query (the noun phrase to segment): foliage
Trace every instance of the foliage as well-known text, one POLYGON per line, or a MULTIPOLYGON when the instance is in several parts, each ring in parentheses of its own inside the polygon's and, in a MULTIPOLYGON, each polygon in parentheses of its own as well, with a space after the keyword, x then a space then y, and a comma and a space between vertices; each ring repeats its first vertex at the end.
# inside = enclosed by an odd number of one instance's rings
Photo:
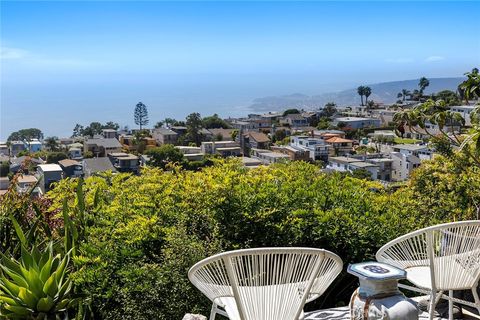
POLYGON ((396 144, 416 144, 422 141, 420 141, 420 140, 408 138, 403 138, 397 137, 393 139, 393 142, 396 144))
POLYGON ((287 136, 286 131, 283 129, 279 129, 281 130, 276 130, 273 136, 272 142, 280 141, 284 140, 287 136))
POLYGON ((47 155, 47 160, 46 158, 47 163, 57 163, 60 161, 68 158, 67 154, 63 152, 49 152, 47 155))
POLYGON ((41 130, 36 128, 29 128, 27 129, 22 129, 18 131, 11 133, 7 140, 8 141, 19 141, 35 139, 41 139, 43 138, 43 134, 41 130))
POLYGON ((422 208, 424 214, 430 216, 440 219, 459 220, 466 219, 480 219, 480 167, 476 165, 472 159, 464 153, 460 152, 455 152, 448 157, 442 156, 438 156, 432 161, 424 162, 421 167, 414 171, 408 186, 405 190, 411 193, 420 208, 422 208))
POLYGON ((360 169, 356 169, 351 172, 350 175, 355 178, 358 179, 372 180, 372 174, 367 170, 362 168, 360 169))
POLYGON ((53 137, 49 137, 45 138, 44 142, 44 146, 50 151, 57 151, 59 150, 58 137, 57 137, 51 136, 53 137))
POLYGON ((138 102, 134 110, 134 118, 135 124, 139 126, 141 131, 143 126, 147 125, 149 122, 148 115, 148 111, 146 105, 141 102, 138 102))
POLYGON ((150 156, 150 160, 148 164, 162 169, 166 169, 169 164, 173 164, 177 163, 178 164, 182 162, 184 158, 182 152, 173 145, 169 144, 164 144, 162 146, 150 149, 146 151, 146 155, 150 156))
POLYGON ((418 84, 419 90, 419 95, 422 96, 424 91, 429 85, 430 84, 429 81, 426 77, 421 77, 418 84))
POLYGON ((397 98, 403 98, 399 101, 402 102, 404 102, 405 101, 407 97, 411 97, 412 93, 408 90, 406 89, 402 89, 402 91, 397 94, 397 98))
POLYGON ((92 151, 85 151, 83 157, 86 159, 95 157, 94 156, 94 155, 92 151))
POLYGON ((7 177, 8 174, 10 169, 9 162, 5 161, 0 163, 0 177, 7 177))
POLYGON ((284 111, 282 116, 284 117, 290 114, 300 114, 300 111, 299 110, 295 108, 290 108, 292 109, 288 109, 284 111))
POLYGON ((54 255, 52 242, 50 242, 42 253, 37 245, 34 245, 30 252, 24 247, 28 243, 22 243, 22 252, 21 257, 18 261, 1 253, 0 270, 0 319, 59 319, 60 315, 67 316, 67 310, 79 303, 80 297, 74 298, 73 294, 72 283, 67 274, 69 269, 70 253, 68 253, 62 258, 60 254, 54 255))
POLYGON ((165 122, 163 121, 158 121, 154 126, 155 129, 162 128, 164 126, 165 122))
POLYGON ((461 104, 460 97, 454 92, 450 90, 444 90, 435 94, 433 98, 437 101, 438 100, 442 100, 444 101, 446 106, 456 106, 461 104))
POLYGON ((215 128, 222 128, 227 129, 231 127, 227 122, 219 117, 218 114, 214 114, 214 115, 206 117, 205 117, 202 119, 203 127, 208 129, 215 128))
POLYGON ((109 129, 118 130, 119 128, 119 124, 110 121, 102 125, 100 122, 91 122, 88 126, 84 127, 83 125, 77 124, 75 126, 73 130, 72 137, 76 137, 87 136, 93 137, 94 135, 101 134, 103 129, 109 129))
MULTIPOLYGON (((85 181, 85 217, 84 240, 78 244, 77 271, 74 275, 75 284, 91 296, 96 317, 106 319, 177 319, 187 312, 208 312, 209 301, 191 286, 187 278, 188 269, 196 262, 217 252, 240 248, 268 246, 305 246, 329 249, 341 256, 345 263, 371 260, 379 246, 402 234, 437 222, 471 218, 475 211, 473 201, 466 196, 474 197, 480 182, 480 175, 473 170, 461 174, 465 181, 459 185, 443 184, 437 192, 435 172, 455 165, 438 164, 443 168, 436 168, 435 161, 428 170, 418 169, 415 173, 416 177, 410 186, 391 193, 376 182, 357 179, 348 175, 322 173, 317 166, 301 162, 295 162, 251 169, 244 169, 238 160, 216 161, 216 165, 197 171, 187 171, 174 166, 167 173, 157 169, 144 169, 142 176, 120 174, 104 178, 92 177, 85 181), (99 203, 98 207, 93 206, 94 198, 99 203), (422 185, 424 175, 429 182, 422 185), (453 197, 449 188, 455 188, 453 197), (456 202, 460 203, 459 208, 453 207, 456 202), (438 206, 448 204, 445 210, 438 206), (435 193, 435 200, 428 199, 435 193)), ((348 303, 349 296, 356 285, 355 278, 343 273, 315 308, 323 301, 330 306, 338 302, 348 303)), ((63 196, 70 195, 68 206, 75 206, 76 183, 63 179, 49 195, 57 209, 61 207, 63 196)), ((444 180, 455 181, 457 174, 449 169, 444 180)))
POLYGON ((186 120, 187 134, 186 132, 187 138, 190 142, 194 142, 196 146, 200 145, 203 138, 203 133, 202 135, 201 130, 203 127, 203 122, 201 117, 199 113, 192 113, 187 116, 186 120))
POLYGON ((365 94, 365 92, 366 86, 360 86, 357 88, 357 92, 358 94, 361 98, 361 105, 364 106, 363 97, 365 94))
POLYGON ((471 72, 468 72, 464 74, 468 77, 467 78, 459 87, 462 91, 466 102, 467 104, 469 103, 469 99, 476 98, 480 98, 480 76, 479 69, 477 68, 473 68, 471 72))
POLYGON ((480 123, 477 123, 480 106, 477 106, 471 113, 472 126, 466 135, 459 134, 455 128, 457 126, 465 126, 466 121, 461 114, 450 110, 445 104, 444 100, 434 101, 430 99, 423 103, 418 105, 411 109, 403 110, 395 114, 394 119, 398 126, 401 133, 405 131, 404 127, 408 127, 411 131, 419 132, 418 128, 422 129, 424 133, 432 138, 437 137, 436 133, 431 131, 426 127, 429 123, 438 126, 442 139, 446 139, 452 146, 460 148, 464 153, 472 159, 477 166, 480 166, 480 123))
POLYGON ((328 118, 323 117, 321 118, 320 118, 318 123, 317 125, 317 129, 321 130, 325 130, 329 128, 330 126, 330 122, 328 118))
POLYGON ((320 114, 320 117, 323 118, 329 118, 333 116, 337 112, 336 105, 334 102, 330 102, 326 104, 325 105, 320 114))
POLYGON ((363 93, 365 97, 365 104, 370 107, 372 107, 372 106, 373 101, 371 101, 372 103, 369 104, 368 97, 371 95, 372 91, 370 87, 366 86, 365 85, 363 93))

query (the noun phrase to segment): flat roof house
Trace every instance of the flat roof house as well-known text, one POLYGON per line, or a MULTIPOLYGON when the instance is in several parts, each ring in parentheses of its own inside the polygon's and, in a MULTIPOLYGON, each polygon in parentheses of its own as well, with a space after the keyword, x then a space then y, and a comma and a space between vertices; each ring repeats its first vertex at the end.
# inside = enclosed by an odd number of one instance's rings
POLYGON ((239 143, 234 141, 217 141, 213 142, 202 142, 201 147, 201 152, 205 154, 218 154, 224 157, 229 157, 233 156, 236 157, 241 155, 241 149, 239 143))
POLYGON ((198 161, 203 159, 204 157, 204 153, 202 153, 201 147, 185 146, 176 146, 176 148, 182 152, 185 158, 186 159, 190 161, 198 161))
POLYGON ((130 172, 135 174, 139 174, 140 161, 138 156, 131 154, 124 153, 120 152, 122 153, 114 153, 108 154, 108 156, 113 165, 119 173, 120 172, 130 172))
POLYGON ((250 151, 252 152, 251 157, 254 158, 258 159, 264 164, 269 164, 283 162, 290 160, 289 156, 285 154, 263 149, 255 149, 255 148, 250 151))
POLYGON ((471 113, 475 108, 477 106, 469 105, 463 105, 461 106, 451 106, 450 109, 453 112, 459 113, 465 120, 465 125, 467 126, 471 126, 471 113))
POLYGON ((332 146, 326 143, 324 140, 307 136, 292 136, 291 139, 290 146, 296 148, 305 150, 309 152, 309 158, 313 161, 318 160, 327 161, 329 156, 330 150, 332 146))
POLYGON ((356 170, 364 170, 370 173, 370 177, 374 180, 379 180, 390 181, 391 171, 391 167, 384 163, 391 163, 391 159, 385 159, 388 161, 369 161, 374 159, 363 160, 359 158, 348 157, 342 156, 337 157, 330 157, 328 161, 327 169, 329 169, 341 172, 353 172, 356 170))
POLYGON ((42 150, 43 144, 37 139, 32 139, 30 140, 24 140, 24 142, 25 148, 31 152, 37 152, 42 150))
POLYGON ((360 128, 380 127, 381 125, 381 120, 377 118, 352 117, 338 117, 340 118, 335 118, 332 123, 336 126, 340 123, 346 124, 345 129, 351 130, 362 129, 360 128))
POLYGON ((59 164, 42 164, 37 166, 37 173, 39 177, 39 182, 40 180, 39 186, 43 194, 52 188, 52 184, 63 179, 63 171, 59 164))
POLYGON ((424 145, 402 144, 404 145, 397 145, 393 146, 393 152, 390 153, 390 156, 393 161, 392 164, 392 179, 396 181, 403 181, 408 179, 412 171, 420 166, 421 162, 425 160, 429 160, 433 158, 433 151, 428 148, 428 146, 424 145))

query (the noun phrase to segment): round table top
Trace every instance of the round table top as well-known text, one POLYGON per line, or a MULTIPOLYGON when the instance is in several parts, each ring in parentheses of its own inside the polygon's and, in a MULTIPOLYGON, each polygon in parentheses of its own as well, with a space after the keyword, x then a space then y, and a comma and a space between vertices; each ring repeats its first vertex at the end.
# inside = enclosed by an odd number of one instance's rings
POLYGON ((360 278, 364 280, 380 281, 406 279, 406 271, 390 265, 384 263, 376 262, 361 262, 363 263, 350 264, 348 267, 347 272, 360 278))

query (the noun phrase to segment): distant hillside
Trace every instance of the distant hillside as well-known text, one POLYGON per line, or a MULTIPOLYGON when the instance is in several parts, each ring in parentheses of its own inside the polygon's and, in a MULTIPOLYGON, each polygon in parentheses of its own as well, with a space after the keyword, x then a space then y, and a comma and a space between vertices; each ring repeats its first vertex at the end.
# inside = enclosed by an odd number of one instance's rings
MULTIPOLYGON (((307 109, 313 109, 322 107, 329 102, 334 102, 338 105, 356 105, 360 104, 360 98, 356 92, 356 88, 352 88, 347 90, 310 96, 298 93, 282 96, 276 96, 259 98, 254 100, 251 109, 257 112, 282 110, 291 107, 307 109)), ((403 88, 412 91, 418 88, 418 79, 414 80, 410 80, 387 82, 367 85, 372 88, 372 95, 368 98, 377 102, 389 103, 393 103, 398 100, 397 95, 403 88)), ((465 79, 461 77, 455 78, 429 78, 430 84, 426 89, 424 93, 428 94, 445 90, 450 90, 455 91, 460 83, 465 79)))

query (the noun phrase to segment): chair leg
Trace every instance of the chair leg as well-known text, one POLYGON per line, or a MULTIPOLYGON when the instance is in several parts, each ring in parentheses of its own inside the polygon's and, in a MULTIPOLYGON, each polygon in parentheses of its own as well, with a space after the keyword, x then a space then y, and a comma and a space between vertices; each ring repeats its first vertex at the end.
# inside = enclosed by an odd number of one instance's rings
POLYGON ((209 320, 214 320, 216 315, 216 310, 217 308, 215 303, 212 303, 212 307, 210 316, 209 320))
POLYGON ((448 302, 449 304, 449 320, 453 320, 453 301, 451 300, 453 297, 453 290, 449 290, 449 298, 450 298, 448 302))
POLYGON ((479 313, 480 316, 480 299, 477 291, 477 287, 473 288, 472 287, 472 292, 477 309, 479 313))
POLYGON ((435 309, 437 302, 437 295, 435 291, 432 291, 431 294, 429 308, 429 320, 433 320, 435 311, 435 309))

